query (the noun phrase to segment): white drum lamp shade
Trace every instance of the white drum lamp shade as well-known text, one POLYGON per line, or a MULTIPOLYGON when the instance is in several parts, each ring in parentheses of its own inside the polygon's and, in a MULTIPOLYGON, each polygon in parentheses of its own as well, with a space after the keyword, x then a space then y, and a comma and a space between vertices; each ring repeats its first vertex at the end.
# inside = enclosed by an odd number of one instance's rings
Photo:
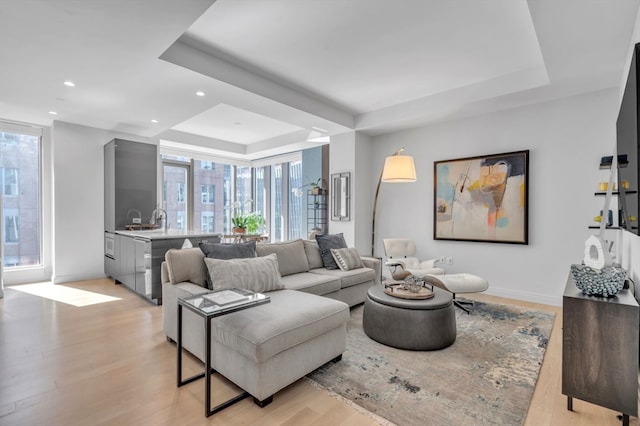
POLYGON ((404 155, 400 155, 404 148, 402 148, 390 156, 386 157, 384 165, 378 181, 375 194, 373 207, 372 222, 371 256, 374 256, 375 250, 375 228, 376 210, 378 197, 381 183, 409 183, 417 180, 415 167, 413 157, 404 155))

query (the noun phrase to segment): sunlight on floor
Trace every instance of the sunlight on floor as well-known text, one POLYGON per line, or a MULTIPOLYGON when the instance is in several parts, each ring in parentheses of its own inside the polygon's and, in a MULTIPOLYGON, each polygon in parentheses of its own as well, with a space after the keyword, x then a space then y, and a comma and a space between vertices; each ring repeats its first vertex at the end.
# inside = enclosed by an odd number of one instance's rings
POLYGON ((93 292, 60 285, 55 285, 50 282, 41 282, 43 283, 28 284, 5 287, 5 290, 15 290, 79 307, 121 300, 120 298, 115 297, 93 292))

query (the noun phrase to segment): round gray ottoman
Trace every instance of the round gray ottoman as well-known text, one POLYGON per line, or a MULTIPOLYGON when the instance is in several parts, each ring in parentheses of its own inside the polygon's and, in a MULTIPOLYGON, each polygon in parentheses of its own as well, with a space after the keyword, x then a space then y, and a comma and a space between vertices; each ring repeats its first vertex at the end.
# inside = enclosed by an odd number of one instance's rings
POLYGON ((435 350, 447 347, 454 343, 456 336, 456 325, 452 293, 433 287, 434 297, 430 299, 420 300, 413 300, 397 298, 385 294, 382 284, 370 287, 364 304, 363 319, 363 328, 365 333, 374 340, 386 345, 398 348, 412 350, 435 350))

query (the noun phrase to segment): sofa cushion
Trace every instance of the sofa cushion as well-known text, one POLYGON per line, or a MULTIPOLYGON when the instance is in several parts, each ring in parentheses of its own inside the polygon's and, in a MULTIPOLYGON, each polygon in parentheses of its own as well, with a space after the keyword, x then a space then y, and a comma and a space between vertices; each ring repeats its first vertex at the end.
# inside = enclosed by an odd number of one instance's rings
POLYGON ((303 240, 304 247, 307 258, 309 265, 309 269, 322 268, 324 266, 317 241, 313 240, 303 240))
POLYGON ((337 291, 341 288, 341 280, 337 277, 326 275, 313 274, 308 272, 306 273, 300 273, 282 277, 282 283, 286 289, 296 290, 318 295, 325 295, 337 291))
POLYGON ((331 249, 331 252, 334 259, 340 270, 346 271, 354 269, 361 268, 364 266, 361 259, 359 254, 355 248, 345 248, 341 249, 331 249))
POLYGON ((220 259, 228 259, 245 258, 256 257, 256 241, 247 241, 249 242, 237 243, 200 243, 199 246, 206 257, 220 259))
POLYGON ((276 254, 278 259, 280 275, 284 276, 309 271, 309 266, 305 252, 303 241, 300 239, 290 241, 274 243, 261 244, 256 247, 256 253, 260 256, 265 256, 271 254, 276 254))
POLYGON ((320 268, 311 270, 310 273, 312 273, 340 278, 341 282, 341 288, 345 288, 369 281, 374 281, 375 277, 375 271, 370 268, 360 268, 348 271, 336 270, 329 270, 325 268, 320 268))
MULTIPOLYGON (((256 241, 247 241, 249 242, 237 243, 199 243, 199 247, 207 258, 224 259, 222 260, 241 258, 249 258, 256 257, 255 249, 256 245, 256 241)), ((213 288, 209 275, 208 273, 206 284, 209 289, 213 288)))
POLYGON ((189 248, 187 249, 170 249, 165 254, 165 258, 167 262, 167 270, 170 282, 173 284, 189 281, 202 287, 206 287, 207 279, 207 270, 203 262, 204 256, 203 252, 198 248, 189 248))
POLYGON ((349 306, 343 302, 324 297, 293 290, 282 290, 269 293, 271 299, 269 303, 236 312, 213 319, 212 324, 212 337, 216 342, 212 345, 221 344, 226 346, 257 363, 262 363, 277 354, 346 324, 349 318, 349 306))
POLYGON ((278 261, 275 253, 264 257, 233 259, 226 260, 210 258, 205 258, 204 261, 209 272, 209 276, 213 290, 232 288, 242 288, 257 292, 267 292, 284 288, 278 269, 278 261))
POLYGON ((316 240, 318 244, 323 262, 324 267, 328 269, 339 269, 331 253, 331 249, 347 248, 347 245, 345 241, 342 232, 338 234, 330 234, 316 235, 316 240))

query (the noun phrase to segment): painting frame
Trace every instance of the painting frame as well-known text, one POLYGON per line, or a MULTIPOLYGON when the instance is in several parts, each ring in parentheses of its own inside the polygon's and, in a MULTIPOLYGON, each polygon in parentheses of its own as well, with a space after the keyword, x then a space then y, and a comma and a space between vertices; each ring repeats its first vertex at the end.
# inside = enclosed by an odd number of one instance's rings
POLYGON ((529 197, 529 149, 503 153, 434 161, 434 177, 433 234, 434 240, 442 240, 518 244, 528 245, 529 197))

